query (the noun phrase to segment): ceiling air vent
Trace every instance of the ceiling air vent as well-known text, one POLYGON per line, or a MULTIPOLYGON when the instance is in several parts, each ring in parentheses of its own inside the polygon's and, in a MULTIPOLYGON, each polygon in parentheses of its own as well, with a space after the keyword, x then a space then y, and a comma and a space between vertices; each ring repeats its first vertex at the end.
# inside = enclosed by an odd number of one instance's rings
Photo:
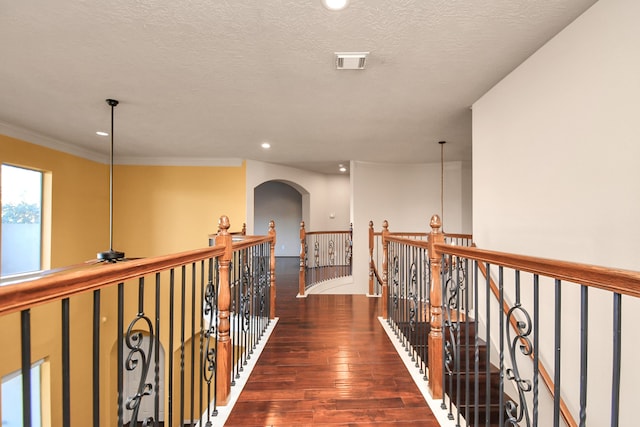
POLYGON ((339 70, 360 70, 365 68, 366 60, 369 52, 336 52, 336 68, 339 70))

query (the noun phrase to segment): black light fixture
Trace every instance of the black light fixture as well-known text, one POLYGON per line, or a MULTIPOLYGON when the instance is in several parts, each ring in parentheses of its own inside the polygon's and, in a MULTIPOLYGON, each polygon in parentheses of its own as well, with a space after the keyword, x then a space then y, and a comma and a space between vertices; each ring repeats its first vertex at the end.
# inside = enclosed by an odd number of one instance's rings
POLYGON ((110 157, 109 180, 109 250, 96 254, 99 261, 115 262, 124 258, 125 256, 124 252, 117 251, 113 249, 113 171, 114 135, 114 109, 119 103, 119 101, 114 99, 106 99, 107 104, 111 107, 111 136, 110 157))
POLYGON ((444 146, 447 142, 443 140, 438 142, 441 148, 441 157, 440 161, 441 165, 441 172, 440 176, 441 180, 440 199, 441 207, 440 211, 440 215, 441 223, 444 224, 444 146))

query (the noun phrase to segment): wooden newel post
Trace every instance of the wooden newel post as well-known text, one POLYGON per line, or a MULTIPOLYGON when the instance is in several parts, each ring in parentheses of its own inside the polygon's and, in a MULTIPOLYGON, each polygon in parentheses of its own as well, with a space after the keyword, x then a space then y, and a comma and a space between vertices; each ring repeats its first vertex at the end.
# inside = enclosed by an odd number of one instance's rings
POLYGON ((233 253, 232 238, 228 231, 230 227, 229 218, 224 215, 219 218, 219 231, 215 241, 216 245, 221 245, 225 247, 224 253, 219 259, 218 319, 218 334, 217 349, 216 376, 217 396, 219 405, 226 405, 229 400, 232 374, 231 370, 232 344, 230 334, 230 265, 233 253))
POLYGON ((369 264, 369 286, 368 291, 369 295, 374 295, 374 262, 373 258, 374 242, 374 234, 373 221, 369 221, 369 259, 370 257, 369 264))
POLYGON ((387 320, 388 317, 388 240, 387 240, 389 232, 388 227, 388 220, 383 220, 382 241, 383 252, 382 275, 382 317, 387 320))
POLYGON ((269 318, 274 320, 276 313, 276 260, 275 256, 276 240, 276 236, 275 223, 272 219, 269 223, 269 229, 268 234, 271 239, 270 246, 270 289, 271 287, 270 296, 270 311, 269 318))
POLYGON ((305 292, 305 283, 306 279, 305 274, 306 244, 305 246, 306 236, 305 225, 304 221, 301 221, 300 226, 300 243, 301 247, 300 252, 299 277, 299 295, 303 296, 305 292))
POLYGON ((430 393, 434 399, 442 399, 443 395, 443 326, 442 303, 442 285, 441 280, 442 254, 435 250, 435 244, 444 244, 444 235, 441 230, 441 221, 439 215, 433 215, 430 221, 430 225, 432 230, 428 238, 428 253, 430 258, 431 268, 430 315, 430 330, 428 338, 428 355, 429 385, 430 393))

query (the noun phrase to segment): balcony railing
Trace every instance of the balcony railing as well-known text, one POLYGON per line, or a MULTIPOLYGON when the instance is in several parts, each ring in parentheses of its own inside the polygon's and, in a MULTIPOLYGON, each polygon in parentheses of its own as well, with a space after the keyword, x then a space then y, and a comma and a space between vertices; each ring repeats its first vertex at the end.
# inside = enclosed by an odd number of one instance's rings
POLYGON ((636 338, 630 335, 623 340, 622 330, 634 330, 635 325, 623 325, 622 301, 627 298, 632 306, 640 295, 640 273, 594 266, 483 250, 473 247, 446 243, 438 217, 433 217, 428 242, 382 233, 384 316, 415 363, 415 369, 422 373, 433 397, 442 400, 442 408, 457 425, 541 426, 632 425, 634 408, 622 405, 624 392, 635 393, 631 378, 635 371, 633 351, 621 351, 633 348, 636 338), (602 322, 609 325, 607 334, 603 334, 602 322), (588 357, 595 352, 599 355, 595 360, 588 357))
POLYGON ((234 381, 242 375, 243 367, 275 315, 275 228, 272 221, 268 236, 231 236, 228 218, 221 216, 218 234, 212 238, 210 247, 171 255, 109 263, 92 262, 44 275, 36 280, 0 287, 0 324, 4 369, 19 371, 22 377, 22 424, 32 426, 31 366, 40 360, 45 366, 40 393, 51 400, 42 406, 42 425, 145 426, 172 425, 212 425, 219 406, 227 404, 234 381))
POLYGON ((327 231, 309 232, 305 230, 305 224, 301 221, 300 234, 301 249, 300 254, 299 295, 304 295, 309 288, 322 282, 333 279, 352 275, 352 252, 353 248, 352 229, 345 231, 327 231))
MULTIPOLYGON (((382 295, 382 284, 383 280, 381 275, 383 260, 383 247, 382 242, 384 233, 389 236, 401 237, 419 241, 426 241, 430 233, 422 232, 392 232, 388 230, 389 225, 386 219, 382 225, 383 230, 379 232, 374 231, 374 226, 373 221, 369 221, 369 295, 382 295)), ((449 244, 464 246, 472 246, 472 236, 469 234, 463 234, 445 233, 445 242, 449 244)))

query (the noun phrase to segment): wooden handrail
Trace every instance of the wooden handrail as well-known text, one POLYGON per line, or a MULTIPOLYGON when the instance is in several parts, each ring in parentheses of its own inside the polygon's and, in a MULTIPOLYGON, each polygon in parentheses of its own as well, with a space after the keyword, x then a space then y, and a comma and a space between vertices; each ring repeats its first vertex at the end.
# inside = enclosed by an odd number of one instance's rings
MULTIPOLYGON (((469 247, 440 244, 433 247, 441 254, 453 255, 521 270, 529 273, 543 275, 562 280, 594 287, 612 292, 635 297, 640 297, 640 272, 592 265, 588 264, 554 260, 530 256, 513 254, 479 249, 473 246, 469 247)), ((389 233, 386 240, 419 248, 428 248, 428 244, 424 241, 397 236, 393 233, 389 233)), ((458 235, 463 238, 472 237, 469 235, 458 235)), ((451 237, 450 233, 444 236, 451 237)))
MULTIPOLYGON (((0 316, 85 292, 102 288, 117 283, 207 259, 222 256, 225 247, 215 246, 172 254, 113 263, 99 263, 92 261, 76 265, 31 281, 7 285, 0 287, 0 316)), ((232 250, 238 250, 243 249, 272 240, 271 236, 251 236, 232 244, 232 250)))
POLYGON ((574 262, 560 261, 536 257, 484 250, 476 248, 438 244, 433 247, 439 255, 444 254, 453 255, 485 262, 557 279, 634 297, 640 297, 640 272, 610 268, 574 262))
POLYGON ((175 254, 159 256, 116 263, 90 263, 80 264, 71 269, 45 276, 32 281, 14 284, 0 287, 0 316, 22 310, 41 304, 69 297, 77 294, 102 288, 112 284, 174 268, 187 264, 222 255, 224 248, 219 246, 205 248, 187 251, 175 254))
MULTIPOLYGON (((542 360, 538 360, 538 369, 545 385, 553 398, 555 398, 554 385, 550 375, 543 364, 542 360)), ((560 410, 562 418, 569 427, 578 427, 578 425, 571 414, 563 398, 560 395, 560 410)), ((489 277, 490 287, 492 294, 499 300, 499 290, 492 277, 489 277)), ((478 266, 485 279, 487 278, 487 273, 485 265, 479 262, 478 266)), ((518 330, 517 320, 512 316, 509 321, 514 331, 518 330)), ((505 315, 509 313, 510 309, 509 305, 503 299, 503 304, 502 308, 505 315)), ((525 339, 521 337, 520 341, 526 348, 530 345, 525 339)), ((534 357, 533 352, 529 352, 529 356, 533 361, 534 357)))

